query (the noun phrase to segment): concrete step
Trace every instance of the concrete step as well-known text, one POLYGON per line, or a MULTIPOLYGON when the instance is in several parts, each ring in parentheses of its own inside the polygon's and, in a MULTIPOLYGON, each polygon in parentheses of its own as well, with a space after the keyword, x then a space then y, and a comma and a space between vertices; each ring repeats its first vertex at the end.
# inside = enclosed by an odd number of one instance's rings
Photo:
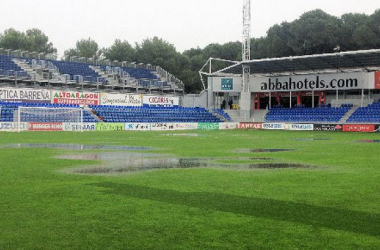
POLYGON ((345 124, 350 116, 360 107, 357 106, 352 107, 344 116, 343 116, 339 122, 339 123, 344 124, 345 124))

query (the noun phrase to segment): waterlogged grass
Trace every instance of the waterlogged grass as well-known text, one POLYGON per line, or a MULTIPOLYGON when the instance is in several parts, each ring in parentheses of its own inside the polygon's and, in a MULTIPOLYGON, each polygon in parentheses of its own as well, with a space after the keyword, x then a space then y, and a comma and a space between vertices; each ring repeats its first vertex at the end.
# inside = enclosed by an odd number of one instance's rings
POLYGON ((0 148, 0 249, 380 249, 380 143, 360 143, 356 140, 380 140, 380 134, 271 131, 197 131, 198 136, 176 136, 171 132, 135 132, 31 133, 0 133, 0 145, 19 143, 65 143, 91 145, 119 145, 153 147, 155 153, 169 154, 178 157, 203 157, 222 158, 215 162, 242 163, 291 163, 313 166, 310 168, 260 169, 203 168, 187 169, 169 169, 108 176, 70 174, 62 170, 100 163, 93 160, 86 161, 58 159, 54 156, 74 151, 44 148, 0 148), (242 149, 295 149, 287 152, 251 152, 242 149), (269 158, 269 160, 254 160, 254 158, 269 158), (324 138, 330 140, 311 140, 324 138))

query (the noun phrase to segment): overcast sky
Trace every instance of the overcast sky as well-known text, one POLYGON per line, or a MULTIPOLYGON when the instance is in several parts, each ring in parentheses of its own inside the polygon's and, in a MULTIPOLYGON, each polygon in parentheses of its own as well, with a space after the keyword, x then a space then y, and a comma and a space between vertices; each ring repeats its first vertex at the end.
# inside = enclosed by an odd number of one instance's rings
MULTIPOLYGON (((58 50, 59 55, 62 55, 64 50, 75 47, 76 40, 92 37, 101 47, 108 47, 112 45, 115 39, 127 40, 131 44, 156 36, 165 40, 172 44, 181 52, 187 49, 198 47, 202 48, 211 43, 222 43, 241 40, 242 34, 242 6, 243 0, 193 0, 187 1, 177 0, 41 0, 10 0, 1 2, 0 27, 0 33, 11 26, 17 30, 24 31, 31 28, 38 28, 43 31, 58 50)), ((252 37, 264 36, 269 27, 277 23, 294 20, 307 11, 319 8, 332 15, 339 16, 350 12, 371 14, 380 7, 380 0, 320 0, 316 1, 298 0, 265 0, 259 1, 251 0, 252 20, 252 37)))

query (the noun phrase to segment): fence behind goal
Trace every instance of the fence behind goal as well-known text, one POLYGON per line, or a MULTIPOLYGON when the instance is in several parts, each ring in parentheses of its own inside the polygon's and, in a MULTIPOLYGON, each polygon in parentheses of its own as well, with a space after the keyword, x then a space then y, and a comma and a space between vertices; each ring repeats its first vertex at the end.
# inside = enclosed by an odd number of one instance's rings
MULTIPOLYGON (((19 106, 18 109, 14 113, 14 122, 18 124, 25 123, 52 123, 50 124, 59 123, 73 123, 80 124, 76 131, 83 132, 83 109, 79 108, 54 107, 27 107, 19 106)), ((20 126, 18 126, 18 131, 20 131, 20 126)))

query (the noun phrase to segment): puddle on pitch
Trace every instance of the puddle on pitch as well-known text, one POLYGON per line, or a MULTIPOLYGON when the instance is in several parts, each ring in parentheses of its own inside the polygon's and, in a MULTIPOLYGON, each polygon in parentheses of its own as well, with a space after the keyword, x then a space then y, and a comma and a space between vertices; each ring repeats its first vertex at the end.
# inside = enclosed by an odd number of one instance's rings
POLYGON ((355 142, 364 143, 380 143, 380 140, 358 140, 355 142))
POLYGON ((182 137, 200 137, 205 135, 201 135, 194 133, 184 133, 182 134, 160 134, 163 136, 167 136, 182 137))
MULTIPOLYGON (((65 169, 63 172, 68 173, 94 175, 114 175, 127 173, 142 172, 151 170, 174 169, 209 168, 223 168, 239 170, 266 169, 283 169, 287 168, 300 169, 310 168, 310 166, 305 165, 277 162, 278 159, 261 157, 231 157, 209 158, 182 158, 169 155, 155 153, 141 152, 142 151, 151 150, 154 148, 145 147, 98 145, 59 144, 32 144, 25 143, 21 144, 13 144, 0 146, 0 148, 51 148, 67 150, 74 150, 82 152, 78 154, 67 153, 63 155, 57 156, 58 159, 81 160, 91 160, 100 161, 99 164, 84 166, 76 168, 65 169), (108 150, 105 152, 85 152, 85 150, 108 150), (239 161, 249 161, 246 163, 239 163, 239 161)), ((293 149, 245 149, 241 152, 275 152, 290 151, 293 149)))
POLYGON ((306 168, 310 168, 310 166, 286 163, 264 163, 259 161, 273 161, 273 158, 252 158, 248 157, 228 158, 185 158, 173 157, 168 155, 145 153, 115 152, 103 152, 99 153, 84 154, 72 155, 71 154, 58 156, 58 158, 63 159, 88 160, 100 160, 102 163, 98 165, 93 165, 70 169, 67 169, 63 172, 79 174, 102 175, 114 175, 128 173, 142 172, 152 170, 175 169, 209 168, 223 168, 239 170, 266 169, 279 169, 292 168, 296 169, 306 168), (238 161, 243 160, 257 161, 259 162, 247 163, 224 163, 219 161, 225 161, 228 160, 238 161))
POLYGON ((12 144, 0 146, 0 148, 52 148, 70 150, 109 150, 130 151, 150 150, 153 148, 145 147, 124 146, 110 145, 91 145, 69 144, 56 144, 34 143, 21 143, 19 144, 12 144))
POLYGON ((329 138, 299 138, 294 140, 298 141, 323 141, 332 140, 329 138))
POLYGON ((294 149, 277 149, 271 148, 263 149, 257 148, 259 149, 238 149, 234 151, 237 153, 259 153, 264 152, 262 153, 270 152, 268 153, 279 152, 285 152, 294 151, 294 149))

